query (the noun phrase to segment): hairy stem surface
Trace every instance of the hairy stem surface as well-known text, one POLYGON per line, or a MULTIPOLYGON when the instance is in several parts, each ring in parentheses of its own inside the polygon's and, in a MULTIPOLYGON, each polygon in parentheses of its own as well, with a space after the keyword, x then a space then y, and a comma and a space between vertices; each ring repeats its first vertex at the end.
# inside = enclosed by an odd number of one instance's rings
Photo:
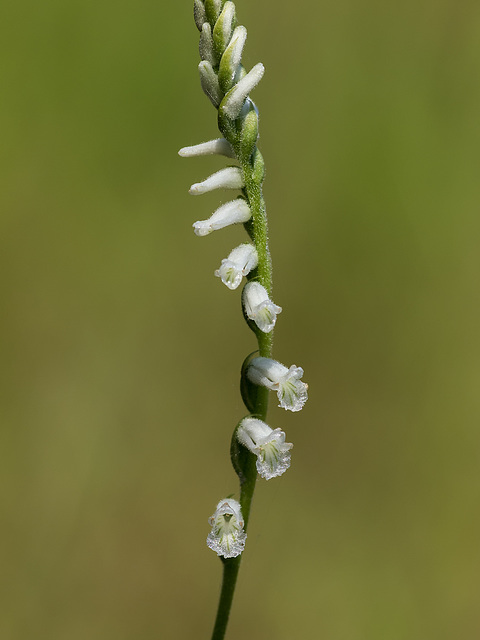
MULTIPOLYGON (((244 191, 252 211, 252 227, 249 231, 256 244, 259 260, 257 270, 257 279, 270 293, 272 286, 272 268, 268 244, 268 230, 265 205, 261 187, 253 177, 253 169, 250 165, 242 167, 245 178, 245 187, 244 191)), ((220 596, 214 628, 211 640, 223 640, 225 635, 235 590, 242 555, 233 558, 223 559, 223 578, 220 596)), ((247 462, 243 470, 245 476, 241 486, 240 502, 246 531, 248 527, 251 505, 257 477, 256 460, 255 455, 249 452, 247 462)), ((271 357, 273 344, 273 331, 267 334, 257 330, 256 333, 259 355, 265 357, 271 357)), ((260 420, 266 420, 268 405, 268 388, 258 388, 254 413, 260 420)))

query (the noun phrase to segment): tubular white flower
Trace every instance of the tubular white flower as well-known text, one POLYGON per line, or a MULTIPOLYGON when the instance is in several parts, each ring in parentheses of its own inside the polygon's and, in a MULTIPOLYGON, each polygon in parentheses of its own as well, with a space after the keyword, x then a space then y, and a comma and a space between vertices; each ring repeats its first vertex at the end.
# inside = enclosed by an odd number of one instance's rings
POLYGON ((209 155, 222 155, 231 158, 235 158, 234 152, 229 142, 224 137, 195 145, 181 148, 178 153, 182 157, 193 157, 209 155))
POLYGON ((212 527, 207 539, 207 546, 221 556, 228 558, 232 558, 241 554, 245 546, 245 541, 247 536, 243 529, 244 525, 240 503, 233 499, 226 499, 220 501, 217 506, 215 512, 209 519, 209 523, 212 527))
POLYGON ((200 183, 193 184, 190 188, 189 193, 193 195, 199 195, 213 190, 222 188, 229 189, 240 189, 244 187, 244 182, 241 169, 237 167, 226 167, 213 174, 200 183))
POLYGON ((271 301, 265 288, 260 283, 252 281, 246 284, 243 291, 243 303, 246 315, 249 319, 254 321, 258 328, 265 333, 269 333, 274 327, 276 322, 277 314, 281 313, 282 308, 271 301))
POLYGON ((253 383, 276 391, 280 402, 279 406, 285 409, 293 412, 300 411, 303 407, 308 397, 307 392, 308 386, 301 381, 303 374, 303 369, 292 365, 289 369, 282 364, 272 359, 262 357, 258 357, 253 359, 247 369, 247 377, 253 383))
POLYGON ((251 91, 259 83, 263 76, 265 69, 263 63, 258 63, 230 90, 223 100, 221 106, 226 115, 233 119, 237 118, 247 97, 251 91))
POLYGON ((257 456, 256 468, 260 476, 267 480, 281 475, 289 468, 291 460, 290 450, 292 449, 293 444, 285 442, 285 433, 278 428, 273 430, 264 422, 255 418, 248 417, 242 420, 237 430, 237 440, 257 456))
POLYGON ((226 203, 217 209, 208 220, 198 221, 193 224, 195 234, 199 236, 204 236, 209 234, 213 231, 234 224, 247 222, 251 217, 251 212, 249 207, 245 201, 240 198, 226 203))
POLYGON ((253 270, 258 265, 258 255, 256 249, 253 245, 247 243, 240 245, 231 251, 227 259, 223 259, 220 267, 215 272, 215 276, 220 277, 222 281, 229 289, 234 290, 240 285, 242 278, 253 270))

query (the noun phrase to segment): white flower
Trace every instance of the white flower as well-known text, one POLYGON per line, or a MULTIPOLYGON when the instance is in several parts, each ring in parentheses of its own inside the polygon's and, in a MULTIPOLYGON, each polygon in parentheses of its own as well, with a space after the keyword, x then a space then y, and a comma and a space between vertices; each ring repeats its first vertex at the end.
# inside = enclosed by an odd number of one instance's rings
POLYGON ((245 541, 247 536, 243 529, 244 525, 240 503, 233 499, 224 499, 219 502, 214 513, 209 519, 209 523, 212 527, 207 539, 207 546, 221 556, 228 558, 236 557, 241 554, 244 549, 245 541))
POLYGON ((231 251, 227 258, 222 260, 221 266, 215 272, 215 276, 220 277, 222 281, 229 289, 233 290, 237 288, 241 282, 242 278, 256 268, 258 261, 258 257, 256 249, 253 245, 247 243, 240 245, 231 251))
POLYGON ((264 287, 258 282, 253 281, 246 284, 243 291, 243 302, 246 315, 251 320, 253 320, 260 330, 265 333, 269 333, 273 328, 276 322, 276 315, 282 312, 282 308, 272 302, 269 298, 268 293, 264 287))
POLYGON ((208 220, 198 221, 193 224, 195 234, 199 236, 204 236, 209 234, 213 231, 234 224, 247 222, 251 217, 251 212, 249 206, 243 199, 240 198, 226 203, 217 209, 208 220))
POLYGON ((237 430, 237 440, 257 456, 256 468, 260 476, 268 480, 281 475, 289 468, 291 459, 290 450, 293 446, 293 444, 285 442, 285 433, 278 428, 273 430, 264 422, 258 419, 249 417, 242 420, 237 430))
POLYGON ((277 395, 280 402, 279 406, 287 410, 294 412, 298 411, 302 409, 308 397, 307 392, 307 385, 300 380, 303 375, 303 369, 292 365, 289 369, 282 364, 272 359, 261 357, 256 357, 251 362, 247 369, 247 376, 252 383, 267 387, 268 389, 277 391, 277 395))
POLYGON ((236 167, 227 167, 218 171, 207 178, 203 182, 193 184, 190 188, 189 193, 193 195, 203 194, 210 191, 221 188, 230 189, 242 189, 244 186, 243 176, 240 168, 236 167))

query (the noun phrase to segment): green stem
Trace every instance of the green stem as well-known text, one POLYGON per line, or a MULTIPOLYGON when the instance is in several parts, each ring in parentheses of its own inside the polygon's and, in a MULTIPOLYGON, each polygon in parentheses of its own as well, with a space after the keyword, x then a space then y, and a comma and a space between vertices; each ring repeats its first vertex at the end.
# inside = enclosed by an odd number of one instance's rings
MULTIPOLYGON (((271 294, 272 282, 272 267, 268 244, 268 233, 266 212, 261 183, 256 178, 253 166, 249 163, 242 166, 245 182, 244 190, 252 213, 251 227, 249 231, 254 239, 258 255, 257 279, 271 294)), ((215 624, 211 640, 223 640, 226 630, 233 599, 242 555, 236 557, 223 560, 223 579, 215 624)), ((244 468, 244 478, 241 488, 240 502, 244 521, 244 529, 247 530, 252 500, 257 477, 256 460, 255 455, 249 452, 247 462, 244 468)), ((266 419, 268 404, 268 390, 263 387, 259 387, 257 392, 254 415, 262 420, 266 419)), ((259 353, 261 357, 271 357, 273 344, 273 331, 267 334, 256 330, 259 353)))

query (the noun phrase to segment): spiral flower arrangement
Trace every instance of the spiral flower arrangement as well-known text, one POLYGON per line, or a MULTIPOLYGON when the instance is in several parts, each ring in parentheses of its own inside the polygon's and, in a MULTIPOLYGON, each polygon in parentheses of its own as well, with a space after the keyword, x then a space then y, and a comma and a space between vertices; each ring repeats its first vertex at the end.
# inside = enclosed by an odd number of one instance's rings
POLYGON ((224 573, 219 605, 212 640, 224 638, 242 554, 247 536, 246 532, 257 474, 268 480, 283 474, 290 465, 292 444, 285 442, 285 433, 279 428, 272 429, 266 422, 269 389, 277 392, 280 407, 295 412, 301 410, 307 399, 307 385, 302 381, 303 369, 294 365, 288 368, 272 358, 273 330, 282 308, 272 301, 272 267, 268 244, 267 218, 262 189, 265 171, 263 158, 257 146, 259 121, 258 110, 249 95, 263 77, 264 67, 260 62, 247 72, 241 61, 247 35, 246 27, 237 25, 235 4, 229 0, 194 0, 194 19, 200 34, 199 49, 200 57, 199 72, 202 89, 218 112, 218 126, 223 137, 180 149, 179 153, 183 158, 216 154, 234 160, 237 164, 220 170, 190 188, 190 194, 197 195, 219 189, 238 190, 239 196, 220 206, 208 219, 195 222, 193 226, 196 236, 203 236, 233 224, 243 224, 250 241, 241 243, 224 258, 215 274, 231 290, 237 289, 245 278, 242 299, 245 320, 256 336, 258 349, 246 358, 242 366, 240 386, 243 400, 249 412, 235 427, 231 442, 231 460, 240 482, 240 500, 225 498, 220 500, 210 520, 211 529, 206 544, 222 558, 224 573))

